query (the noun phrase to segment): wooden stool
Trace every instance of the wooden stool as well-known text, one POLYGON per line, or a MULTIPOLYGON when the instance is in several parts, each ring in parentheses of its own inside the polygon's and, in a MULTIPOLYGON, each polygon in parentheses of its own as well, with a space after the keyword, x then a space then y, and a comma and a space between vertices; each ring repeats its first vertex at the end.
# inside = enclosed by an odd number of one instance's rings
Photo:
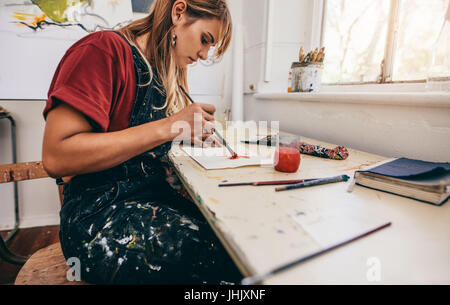
MULTIPOLYGON (((10 263, 19 265, 23 265, 16 278, 15 284, 22 285, 29 284, 38 285, 42 284, 47 285, 74 285, 87 284, 83 282, 71 281, 67 280, 67 272, 70 268, 66 263, 61 248, 60 243, 53 244, 36 252, 29 258, 16 255, 9 250, 0 235, 0 258, 10 263)), ((31 162, 7 164, 0 164, 0 184, 5 183, 36 179, 49 177, 43 166, 42 162, 31 162)), ((61 207, 63 202, 62 185, 58 185, 61 207)))
POLYGON ((69 281, 67 278, 67 271, 71 268, 67 265, 61 249, 60 243, 56 243, 34 253, 27 261, 21 269, 15 280, 15 285, 85 285, 88 283, 76 281, 69 281))

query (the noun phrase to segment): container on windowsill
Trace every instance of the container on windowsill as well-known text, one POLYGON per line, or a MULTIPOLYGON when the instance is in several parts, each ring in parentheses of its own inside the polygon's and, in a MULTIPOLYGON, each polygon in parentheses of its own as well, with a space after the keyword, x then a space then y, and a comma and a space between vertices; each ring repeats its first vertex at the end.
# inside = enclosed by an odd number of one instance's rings
POLYGON ((311 62, 305 63, 297 62, 293 62, 289 74, 289 79, 290 83, 288 88, 288 92, 317 92, 320 90, 323 67, 323 62, 311 62))

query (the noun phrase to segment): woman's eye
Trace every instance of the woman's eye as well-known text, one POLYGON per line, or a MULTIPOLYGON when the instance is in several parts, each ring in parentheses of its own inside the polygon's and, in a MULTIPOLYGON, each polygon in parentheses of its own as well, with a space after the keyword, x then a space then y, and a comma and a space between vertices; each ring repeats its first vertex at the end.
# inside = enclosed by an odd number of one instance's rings
POLYGON ((203 44, 207 44, 208 42, 203 36, 202 38, 202 42, 203 44))

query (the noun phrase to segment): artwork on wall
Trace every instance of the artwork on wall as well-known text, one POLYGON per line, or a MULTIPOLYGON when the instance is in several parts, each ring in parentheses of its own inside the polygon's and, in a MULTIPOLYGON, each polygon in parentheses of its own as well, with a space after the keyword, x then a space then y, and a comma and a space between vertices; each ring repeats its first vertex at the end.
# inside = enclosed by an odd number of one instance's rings
MULTIPOLYGON (((126 24, 130 21, 146 16, 154 0, 0 0, 0 38, 2 42, 0 49, 0 99, 7 100, 46 100, 51 81, 58 64, 68 48, 78 40, 92 32, 104 29, 114 29, 126 24)), ((222 58, 217 59, 212 57, 213 50, 210 50, 208 59, 199 61, 189 67, 190 88, 194 94, 199 94, 211 96, 223 95, 225 70, 227 66, 227 61, 221 62, 222 58)))
POLYGON ((132 0, 132 9, 134 13, 143 13, 145 14, 149 12, 150 7, 153 2, 153 0, 132 0))
MULTIPOLYGON (((32 99, 45 100, 55 70, 60 60, 68 48, 74 43, 86 35, 93 32, 106 29, 116 29, 127 24, 134 18, 131 0, 5 0, 0 2, 0 38, 2 42, 0 53, 0 99, 32 99)), ((153 1, 138 1, 149 4, 153 1)))

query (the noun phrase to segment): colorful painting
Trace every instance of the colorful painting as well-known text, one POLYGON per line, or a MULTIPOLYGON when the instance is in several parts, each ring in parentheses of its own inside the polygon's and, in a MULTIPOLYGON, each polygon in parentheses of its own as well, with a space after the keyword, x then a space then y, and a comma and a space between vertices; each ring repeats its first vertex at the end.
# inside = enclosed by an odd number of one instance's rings
POLYGON ((125 25, 136 17, 133 13, 131 0, 3 0, 0 4, 0 37, 2 44, 0 51, 0 99, 32 99, 45 100, 55 70, 60 60, 68 48, 79 39, 88 34, 96 31, 108 29, 116 29, 125 25))

